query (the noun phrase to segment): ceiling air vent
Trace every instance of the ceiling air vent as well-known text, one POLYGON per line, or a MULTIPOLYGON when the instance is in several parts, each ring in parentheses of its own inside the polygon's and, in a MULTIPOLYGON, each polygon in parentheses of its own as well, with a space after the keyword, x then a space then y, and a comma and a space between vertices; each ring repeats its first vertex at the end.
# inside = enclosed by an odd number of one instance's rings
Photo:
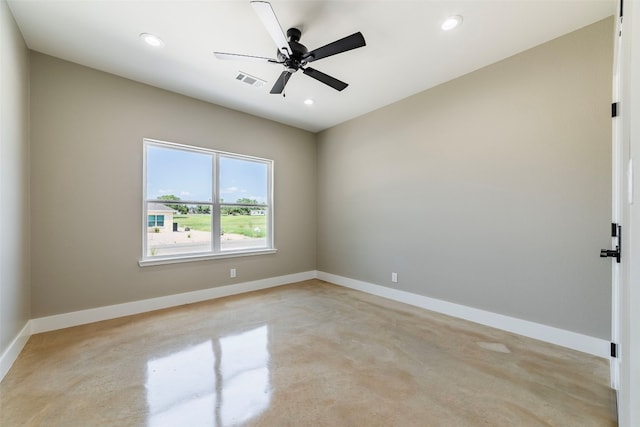
POLYGON ((236 80, 238 80, 255 87, 259 87, 263 86, 266 82, 266 81, 250 75, 246 73, 240 71, 236 77, 236 80))

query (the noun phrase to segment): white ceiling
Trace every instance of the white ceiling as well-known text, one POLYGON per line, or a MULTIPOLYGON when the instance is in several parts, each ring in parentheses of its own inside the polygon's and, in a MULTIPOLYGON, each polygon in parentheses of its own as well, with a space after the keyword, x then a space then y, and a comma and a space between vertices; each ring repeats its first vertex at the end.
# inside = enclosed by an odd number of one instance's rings
POLYGON ((358 31, 363 33, 368 46, 313 62, 313 67, 350 84, 344 91, 339 92, 299 72, 293 75, 286 88, 286 97, 269 94, 269 90, 283 69, 281 65, 217 60, 211 52, 219 51, 275 58, 276 46, 247 0, 141 0, 100 1, 94 0, 7 0, 30 49, 199 99, 315 132, 325 129, 467 73, 612 15, 615 10, 615 0, 411 0, 337 0, 273 0, 271 4, 284 30, 295 25, 302 30, 301 43, 311 50, 358 31), (144 32, 154 33, 165 41, 164 49, 154 49, 143 43, 138 35, 144 32), (239 70, 268 81, 264 86, 257 88, 235 80, 239 70), (441 22, 450 15, 463 15, 464 21, 459 28, 445 33, 440 28, 441 22), (316 101, 312 106, 303 105, 303 100, 309 97, 316 101))

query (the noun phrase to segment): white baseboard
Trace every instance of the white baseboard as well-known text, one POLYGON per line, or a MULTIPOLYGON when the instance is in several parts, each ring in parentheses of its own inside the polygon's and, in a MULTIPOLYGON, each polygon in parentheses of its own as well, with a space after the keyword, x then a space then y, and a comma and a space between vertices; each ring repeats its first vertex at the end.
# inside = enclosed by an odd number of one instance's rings
POLYGON ((607 359, 610 359, 610 342, 605 340, 561 329, 533 322, 507 316, 416 294, 369 283, 323 272, 317 271, 317 278, 335 284, 422 308, 521 335, 572 349, 607 359))
POLYGON ((23 328, 0 357, 0 382, 4 378, 26 344, 30 336, 30 321, 25 324, 23 328))
POLYGON ((4 378, 25 345, 30 335, 130 315, 254 291, 317 278, 331 283, 444 314, 569 348, 604 358, 609 358, 610 345, 608 341, 561 329, 440 300, 319 271, 309 271, 293 274, 196 291, 132 302, 31 319, 0 357, 0 381, 4 378))
POLYGON ((100 321, 161 309, 249 292, 312 279, 316 277, 316 271, 304 272, 230 285, 190 292, 107 306, 55 315, 38 318, 31 320, 31 333, 35 334, 100 321))

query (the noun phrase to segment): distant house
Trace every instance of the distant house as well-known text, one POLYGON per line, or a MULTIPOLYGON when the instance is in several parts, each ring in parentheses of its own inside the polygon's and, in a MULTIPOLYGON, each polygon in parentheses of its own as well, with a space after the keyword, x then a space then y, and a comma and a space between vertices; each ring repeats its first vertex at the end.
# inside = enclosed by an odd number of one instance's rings
POLYGON ((264 210, 252 210, 250 213, 251 216, 265 216, 266 214, 264 210))
POLYGON ((149 229, 153 229, 158 228, 162 231, 172 231, 173 216, 177 212, 164 204, 154 203, 149 203, 147 206, 147 224, 149 229))

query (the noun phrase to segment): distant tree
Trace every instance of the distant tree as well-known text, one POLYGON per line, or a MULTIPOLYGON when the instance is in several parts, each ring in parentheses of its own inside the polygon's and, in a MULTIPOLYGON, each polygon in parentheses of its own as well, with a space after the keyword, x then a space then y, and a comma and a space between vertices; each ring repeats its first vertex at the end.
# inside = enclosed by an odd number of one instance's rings
POLYGON ((195 211, 199 214, 210 214, 211 210, 211 207, 208 205, 197 205, 195 211))
MULTIPOLYGON (((258 204, 257 200, 246 198, 239 198, 241 199, 237 199, 236 203, 243 204, 254 204, 252 205, 258 204)), ((239 215, 250 215, 252 208, 248 206, 240 206, 236 208, 242 213, 239 213, 239 215)))
MULTIPOLYGON (((179 212, 179 213, 184 215, 188 213, 188 208, 185 204, 171 203, 166 205, 168 206, 179 212)), ((174 195, 163 195, 157 198, 160 200, 164 200, 174 202, 176 202, 182 200, 178 197, 174 195)))
MULTIPOLYGON (((221 208, 222 215, 250 215, 251 211, 255 209, 250 206, 225 206, 221 208)), ((246 198, 241 198, 236 200, 236 203, 246 205, 254 205, 259 204, 257 200, 246 198)))
POLYGON ((245 207, 237 206, 223 206, 221 209, 222 214, 225 215, 245 215, 246 208, 245 207))
POLYGON ((258 204, 257 200, 246 198, 239 198, 241 199, 237 199, 236 203, 243 204, 258 204))

